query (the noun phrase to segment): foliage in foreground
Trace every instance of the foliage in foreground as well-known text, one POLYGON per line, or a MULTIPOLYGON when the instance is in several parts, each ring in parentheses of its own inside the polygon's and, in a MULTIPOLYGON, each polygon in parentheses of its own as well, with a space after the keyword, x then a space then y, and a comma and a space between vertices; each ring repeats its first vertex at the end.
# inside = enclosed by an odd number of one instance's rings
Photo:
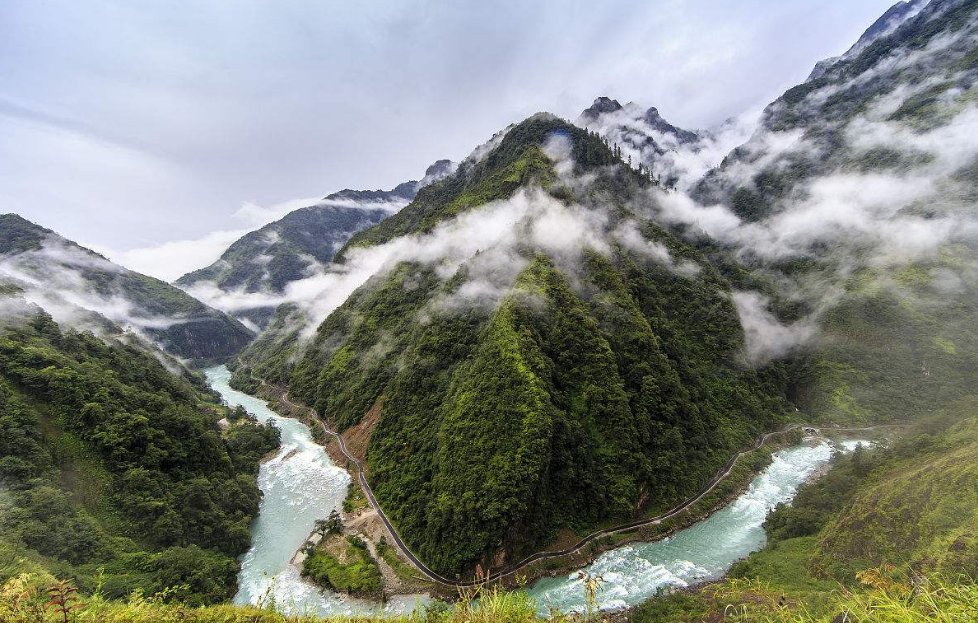
POLYGON ((690 594, 678 593, 654 600, 640 606, 626 617, 633 623, 678 623, 708 621, 738 623, 970 623, 978 619, 978 586, 973 583, 958 583, 941 580, 919 580, 915 583, 902 583, 888 579, 884 571, 873 569, 860 574, 864 586, 857 590, 839 589, 823 595, 823 600, 814 605, 804 603, 765 583, 757 581, 731 581, 690 594))
POLYGON ((25 574, 7 581, 0 589, 0 621, 7 623, 222 623, 315 623, 323 621, 342 623, 606 623, 610 620, 625 620, 637 623, 675 623, 701 621, 728 621, 732 623, 873 623, 971 623, 978 614, 978 585, 921 579, 912 583, 893 580, 886 568, 860 573, 861 588, 854 591, 840 589, 830 594, 817 610, 784 597, 783 593, 759 581, 731 581, 693 594, 677 593, 648 603, 624 616, 591 613, 567 615, 555 612, 541 618, 533 601, 524 591, 508 592, 492 589, 463 594, 461 600, 453 605, 438 603, 414 614, 388 618, 372 616, 318 618, 313 616, 290 615, 268 608, 222 605, 197 607, 167 603, 165 594, 148 597, 136 592, 126 600, 108 600, 103 596, 77 597, 70 584, 42 576, 25 574))
POLYGON ((173 374, 151 355, 120 343, 109 344, 90 334, 65 330, 41 313, 23 325, 0 329, 0 582, 25 571, 44 571, 73 580, 83 592, 91 592, 98 581, 107 596, 125 596, 137 588, 152 593, 176 586, 183 587, 176 597, 194 603, 212 603, 229 598, 234 591, 238 566, 236 559, 250 544, 248 526, 258 510, 260 492, 255 482, 260 458, 279 444, 278 429, 261 426, 243 411, 230 412, 216 403, 217 397, 205 390, 202 379, 173 374), (217 423, 223 416, 232 421, 223 436, 217 423))
MULTIPOLYGON (((535 602, 524 592, 508 592, 495 589, 485 589, 462 594, 459 602, 450 605, 438 602, 411 615, 392 617, 367 616, 322 618, 310 616, 284 614, 271 607, 252 607, 227 604, 197 607, 166 602, 166 594, 147 597, 138 592, 123 600, 110 600, 99 594, 74 600, 66 618, 73 623, 314 623, 326 620, 338 623, 536 623, 547 620, 557 623, 586 623, 581 615, 555 615, 546 619, 539 616, 535 602)), ((57 585, 50 576, 25 574, 8 581, 0 587, 0 620, 4 623, 63 623, 65 614, 58 606, 48 604, 50 597, 48 588, 57 585)))

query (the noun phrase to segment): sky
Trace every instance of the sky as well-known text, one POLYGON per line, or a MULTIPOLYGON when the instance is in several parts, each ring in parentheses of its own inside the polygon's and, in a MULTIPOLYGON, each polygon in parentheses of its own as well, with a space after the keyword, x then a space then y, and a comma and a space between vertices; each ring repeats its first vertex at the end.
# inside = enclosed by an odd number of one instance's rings
POLYGON ((300 206, 341 188, 386 188, 422 176, 427 165, 440 158, 460 159, 507 124, 544 109, 572 120, 600 94, 657 108, 671 123, 688 128, 706 128, 729 117, 757 111, 807 75, 817 60, 843 52, 893 2, 889 0, 763 0, 449 1, 419 0, 362 2, 237 0, 153 1, 6 0, 0 4, 0 212, 16 212, 132 268, 170 280, 213 261, 230 242, 287 208, 300 206))

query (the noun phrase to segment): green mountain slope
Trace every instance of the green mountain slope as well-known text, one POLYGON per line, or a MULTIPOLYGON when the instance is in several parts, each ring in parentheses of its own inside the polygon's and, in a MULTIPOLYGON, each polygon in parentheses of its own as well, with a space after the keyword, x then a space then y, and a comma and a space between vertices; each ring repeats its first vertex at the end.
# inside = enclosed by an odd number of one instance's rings
POLYGON ((93 335, 60 328, 44 312, 26 307, 20 318, 6 318, 0 332, 0 575, 4 580, 21 572, 42 570, 61 578, 70 578, 85 592, 100 586, 107 596, 122 597, 139 588, 149 595, 171 588, 171 596, 193 603, 211 603, 228 599, 235 590, 239 556, 250 546, 249 524, 257 513, 260 494, 256 484, 259 459, 278 445, 278 430, 257 425, 241 412, 229 413, 207 389, 201 377, 174 374, 144 350, 116 340, 103 341, 93 335), (224 417, 232 421, 223 433, 217 423, 224 417))
MULTIPOLYGON (((216 263, 187 274, 174 282, 179 286, 202 297, 212 296, 219 305, 221 295, 228 292, 240 291, 250 293, 282 294, 289 283, 308 277, 320 265, 330 262, 334 254, 354 233, 377 223, 390 214, 387 209, 334 206, 314 206, 294 211, 279 220, 247 234, 232 244, 216 263), (219 292, 209 294, 211 288, 219 292)), ((254 307, 232 310, 236 316, 263 328, 274 313, 275 305, 263 305, 259 299, 254 307)))
POLYGON ((396 259, 416 240, 418 259, 391 262, 327 317, 308 344, 295 340, 257 342, 244 353, 237 380, 247 384, 250 374, 290 383, 292 394, 318 409, 344 429, 358 424, 369 429, 368 467, 371 486, 404 538, 427 563, 442 572, 468 574, 477 563, 498 568, 552 539, 559 527, 580 531, 669 505, 700 487, 739 446, 784 421, 783 370, 778 364, 755 370, 743 358, 744 335, 730 294, 732 285, 698 250, 638 215, 629 203, 652 183, 620 162, 598 137, 551 116, 539 115, 513 127, 483 159, 464 164, 454 176, 421 191, 413 203, 380 224, 355 236, 340 256, 355 264, 359 253, 397 249, 396 259), (519 213, 496 239, 476 225, 472 253, 455 249, 468 234, 464 224, 496 211, 519 213), (558 236, 562 228, 587 230, 564 244, 558 236), (428 254, 448 240, 448 256, 428 254))
POLYGON ((851 620, 922 621, 972 621, 978 572, 978 544, 975 539, 978 505, 974 486, 978 459, 978 400, 973 396, 956 402, 937 416, 921 421, 886 448, 865 449, 836 458, 831 472, 803 486, 791 504, 778 506, 766 519, 767 547, 734 566, 729 579, 690 593, 654 599, 631 613, 629 619, 638 623, 701 621, 735 612, 734 621, 789 621, 796 622, 835 621, 847 611, 851 620))
POLYGON ((185 359, 200 361, 222 360, 235 354, 251 340, 253 334, 239 322, 195 299, 177 288, 157 279, 130 271, 44 228, 13 214, 0 215, 0 279, 16 284, 44 308, 72 317, 85 312, 98 314, 123 327, 135 330, 172 354, 185 359))
POLYGON ((819 331, 810 365, 799 380, 798 406, 819 418, 840 422, 916 418, 970 392, 978 357, 978 345, 971 329, 977 321, 975 268, 978 244, 970 233, 978 187, 978 146, 972 126, 978 100, 975 37, 978 32, 978 4, 953 0, 934 0, 925 6, 897 7, 887 15, 903 20, 897 28, 874 26, 851 52, 820 67, 809 80, 789 90, 767 108, 758 131, 700 183, 693 194, 703 205, 726 204, 742 221, 736 228, 711 233, 751 270, 771 274, 784 298, 794 299, 819 331))
POLYGON ((376 224, 405 206, 417 193, 419 189, 443 178, 452 172, 454 164, 447 160, 439 160, 428 167, 422 180, 404 182, 389 190, 343 190, 326 196, 317 204, 295 210, 281 218, 247 234, 230 245, 218 260, 209 266, 189 273, 178 279, 175 284, 200 298, 257 327, 264 328, 272 317, 277 306, 275 301, 288 298, 285 291, 290 284, 313 275, 329 264, 338 250, 356 233, 376 224), (266 302, 259 297, 233 305, 228 302, 228 294, 265 294, 272 300, 266 302))

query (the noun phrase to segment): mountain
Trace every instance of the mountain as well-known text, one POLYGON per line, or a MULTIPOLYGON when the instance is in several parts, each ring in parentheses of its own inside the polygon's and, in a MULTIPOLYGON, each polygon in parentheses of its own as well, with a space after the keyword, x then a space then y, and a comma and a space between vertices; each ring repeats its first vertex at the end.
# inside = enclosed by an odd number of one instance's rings
MULTIPOLYGON (((292 393, 369 442, 366 453, 371 485, 409 544, 433 567, 448 574, 469 572, 477 562, 496 568, 552 538, 557 529, 578 530, 678 498, 751 430, 773 425, 783 416, 783 391, 809 419, 838 423, 916 420, 970 394, 978 361, 978 287, 973 203, 978 194, 978 141, 974 123, 976 3, 934 0, 816 78, 791 89, 767 108, 755 133, 691 188, 691 195, 664 188, 619 160, 606 119, 640 119, 632 144, 653 136, 655 116, 603 98, 584 114, 584 130, 543 114, 501 132, 452 176, 426 189, 396 215, 355 235, 335 256, 352 293, 319 306, 285 308, 264 336, 245 352, 237 381, 245 386, 256 377, 289 385, 292 393)), ((666 132, 678 146, 682 132, 666 132)))
MULTIPOLYGON (((673 503, 701 487, 737 448, 786 418, 782 364, 749 363, 736 297, 759 284, 732 265, 714 265, 701 251, 644 217, 641 200, 656 187, 646 174, 628 167, 599 136, 550 115, 539 114, 500 133, 448 178, 422 189, 409 205, 377 225, 355 235, 337 255, 337 270, 360 277, 361 286, 339 302, 315 331, 284 331, 273 341, 270 328, 243 356, 235 378, 240 387, 254 386, 254 375, 289 384, 291 395, 315 407, 339 427, 370 441, 366 453, 370 485, 405 540, 426 563, 444 574, 470 574, 477 563, 497 569, 552 540, 560 529, 582 533, 601 523, 633 517, 673 503)), ((272 328, 291 324, 281 311, 272 328)))
POLYGON ((237 321, 189 296, 181 290, 157 279, 130 271, 109 261, 105 258, 15 214, 0 215, 0 279, 17 287, 25 297, 58 318, 70 322, 77 317, 98 315, 127 330, 133 330, 175 356, 199 362, 222 360, 234 355, 252 339, 253 334, 237 321))
MULTIPOLYGON (((70 579, 82 591, 122 599, 137 591, 195 604, 222 602, 235 594, 238 558, 250 545, 249 526, 258 511, 261 494, 256 482, 260 459, 278 446, 278 430, 258 425, 242 411, 228 411, 199 375, 172 371, 128 335, 106 340, 60 326, 35 305, 17 301, 18 293, 8 286, 0 298, 0 514, 0 576, 5 581, 25 572, 70 579)), ((23 226, 13 235, 3 227, 5 248, 38 249, 29 227, 23 226)), ((0 607, 10 604, 5 592, 0 607)), ((50 245, 50 233, 42 242, 50 245)))
POLYGON ((848 60, 853 58, 875 41, 891 34, 904 22, 917 15, 930 0, 906 0, 897 3, 890 8, 875 22, 870 26, 850 49, 841 56, 823 60, 816 64, 808 80, 818 79, 833 65, 842 60, 848 60))
MULTIPOLYGON (((592 105, 583 111, 580 118, 586 126, 599 121, 604 117, 627 110, 633 119, 640 120, 647 124, 649 128, 658 134, 660 138, 659 142, 682 144, 696 142, 701 138, 699 134, 691 131, 678 128, 664 120, 654 106, 642 112, 632 101, 624 108, 618 101, 603 96, 596 99, 592 105), (633 116, 638 112, 639 116, 633 116)), ((636 140, 654 144, 654 139, 648 134, 643 134, 636 140)))
POLYGON ((978 2, 934 0, 928 3, 898 3, 843 57, 835 59, 768 107, 755 134, 694 188, 698 210, 662 209, 658 215, 694 239, 709 239, 756 274, 766 274, 816 329, 791 382, 793 402, 811 418, 831 422, 900 422, 879 446, 836 459, 831 472, 803 486, 792 503, 779 506, 766 520, 767 546, 730 570, 732 578, 705 588, 648 602, 628 618, 638 622, 719 620, 732 611, 749 621, 931 620, 969 621, 978 602, 975 481, 978 456, 978 402, 974 383, 978 349, 973 330, 978 318, 978 260, 974 208, 978 192, 978 88, 978 2))
POLYGON ((632 101, 623 106, 616 100, 603 96, 596 99, 592 105, 583 111, 577 120, 576 125, 596 132, 620 150, 625 159, 642 165, 666 186, 686 189, 717 164, 728 151, 747 138, 743 126, 733 121, 725 123, 711 131, 693 131, 680 128, 666 121, 655 107, 643 109, 632 101))
POLYGON ((818 416, 839 421, 916 418, 969 393, 978 356, 978 344, 969 328, 978 320, 976 266, 978 242, 972 233, 974 199, 978 196, 978 135, 974 131, 978 58, 972 38, 978 34, 978 6, 971 2, 933 0, 889 34, 881 35, 851 57, 840 59, 820 76, 790 89, 765 110, 761 124, 749 141, 732 152, 692 190, 701 206, 727 205, 732 213, 716 208, 712 219, 691 220, 677 213, 660 215, 718 241, 750 269, 772 273, 784 295, 798 302, 799 314, 817 328, 816 355, 805 375, 798 406, 818 416))
POLYGON ((403 207, 416 195, 419 189, 450 174, 456 165, 448 160, 440 160, 429 166, 421 181, 405 182, 388 191, 343 190, 326 196, 320 203, 293 211, 282 218, 247 234, 232 244, 214 264, 182 276, 174 283, 195 296, 233 315, 257 330, 267 325, 278 303, 288 299, 285 295, 288 285, 316 274, 331 261, 335 253, 354 234, 377 223, 403 207), (264 301, 235 294, 268 294, 269 300, 264 301))

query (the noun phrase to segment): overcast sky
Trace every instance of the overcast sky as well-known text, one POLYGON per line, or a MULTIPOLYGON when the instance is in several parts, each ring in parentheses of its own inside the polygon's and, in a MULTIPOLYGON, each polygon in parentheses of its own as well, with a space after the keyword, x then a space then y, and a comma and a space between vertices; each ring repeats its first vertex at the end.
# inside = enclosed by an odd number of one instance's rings
POLYGON ((760 107, 805 78, 816 60, 843 52, 893 0, 588 0, 581 2, 476 1, 330 2, 204 1, 4 0, 0 5, 0 212, 16 212, 137 268, 169 279, 209 261, 235 236, 260 223, 255 207, 320 196, 342 188, 389 188, 402 181, 419 178, 428 164, 443 157, 458 159, 507 124, 544 109, 572 119, 599 94, 655 106, 674 124, 697 129, 760 107))

